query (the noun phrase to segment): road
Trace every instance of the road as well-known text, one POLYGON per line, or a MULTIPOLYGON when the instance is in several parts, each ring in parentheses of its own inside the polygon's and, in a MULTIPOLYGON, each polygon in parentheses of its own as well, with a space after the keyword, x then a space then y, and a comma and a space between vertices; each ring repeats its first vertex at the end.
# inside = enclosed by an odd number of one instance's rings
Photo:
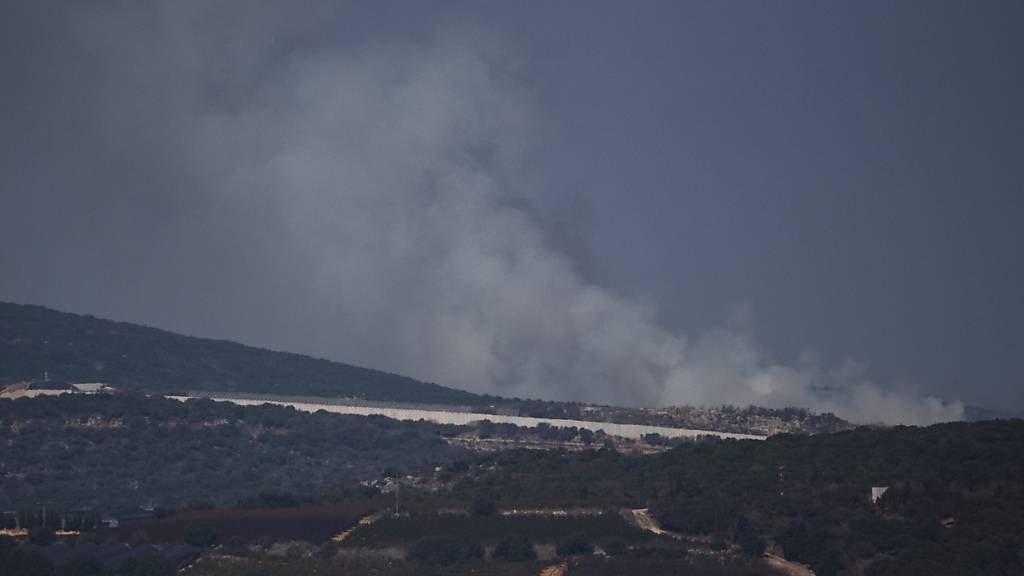
POLYGON ((815 573, 808 567, 802 564, 787 560, 783 557, 767 553, 764 556, 765 562, 770 566, 789 576, 815 576, 815 573))
MULTIPOLYGON (((808 567, 802 564, 787 560, 779 555, 765 553, 764 558, 765 563, 787 576, 815 576, 814 572, 808 567)), ((681 535, 662 529, 650 514, 647 508, 635 509, 630 511, 633 524, 642 529, 655 534, 669 536, 681 540, 685 538, 681 535)))
POLYGON ((681 535, 671 532, 665 530, 660 527, 657 522, 650 514, 647 508, 635 509, 631 510, 632 520, 636 526, 646 531, 659 535, 665 535, 673 538, 682 540, 684 538, 681 535))

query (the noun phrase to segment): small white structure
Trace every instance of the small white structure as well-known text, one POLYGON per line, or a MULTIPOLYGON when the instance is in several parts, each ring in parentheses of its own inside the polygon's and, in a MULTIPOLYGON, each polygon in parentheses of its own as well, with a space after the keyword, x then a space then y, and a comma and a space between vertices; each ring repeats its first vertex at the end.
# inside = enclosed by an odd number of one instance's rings
POLYGON ((105 383, 70 383, 45 380, 36 382, 19 382, 0 388, 0 398, 16 399, 26 397, 30 398, 40 396, 54 396, 66 394, 89 394, 112 393, 116 391, 113 387, 105 383))
POLYGON ((871 502, 876 505, 881 497, 888 491, 889 487, 887 485, 882 487, 871 487, 871 502))
POLYGON ((74 390, 70 384, 63 382, 57 382, 45 380, 34 382, 21 382, 9 385, 0 391, 0 397, 12 399, 25 398, 30 398, 40 396, 54 396, 72 393, 74 390))
POLYGON ((76 383, 72 385, 76 392, 86 394, 108 393, 113 391, 113 387, 105 383, 76 383))

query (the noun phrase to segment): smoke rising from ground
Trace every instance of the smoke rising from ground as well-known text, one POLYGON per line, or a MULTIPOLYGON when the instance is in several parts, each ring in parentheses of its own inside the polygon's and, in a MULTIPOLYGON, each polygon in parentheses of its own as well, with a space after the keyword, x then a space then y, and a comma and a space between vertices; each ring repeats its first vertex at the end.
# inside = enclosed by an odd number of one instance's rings
MULTIPOLYGON (((90 55, 99 81, 95 97, 81 105, 91 110, 97 155, 137 175, 112 185, 111 204, 154 210, 152 216, 128 216, 102 204, 84 210, 107 227, 145 227, 155 246, 116 265, 132 270, 174 265, 176 278, 161 270, 142 270, 151 283, 198 284, 181 289, 209 311, 225 309, 225 332, 267 333, 263 342, 375 367, 470 390, 503 395, 637 405, 721 404, 807 407, 862 422, 926 423, 961 418, 963 406, 877 386, 855 365, 828 368, 810 359, 788 367, 772 362, 741 322, 691 339, 659 327, 655 307, 585 281, 568 258, 553 248, 542 223, 523 202, 522 182, 530 182, 529 152, 544 114, 532 102, 516 51, 486 32, 451 26, 419 41, 349 41, 333 37, 320 26, 336 16, 330 7, 296 18, 269 6, 228 13, 205 4, 166 3, 153 10, 127 6, 81 8, 72 23, 77 47, 90 55)), ((100 235, 96 248, 120 240, 100 235)))

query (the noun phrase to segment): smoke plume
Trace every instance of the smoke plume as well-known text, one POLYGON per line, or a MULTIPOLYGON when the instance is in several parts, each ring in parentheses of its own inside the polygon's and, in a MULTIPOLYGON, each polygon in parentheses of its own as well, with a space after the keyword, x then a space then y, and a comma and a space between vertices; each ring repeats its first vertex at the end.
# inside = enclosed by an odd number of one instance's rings
POLYGON ((829 368, 809 358, 787 367, 766 357, 749 329, 734 323, 691 339, 659 327, 656 308, 584 280, 568 257, 552 247, 549 233, 526 201, 523 186, 531 181, 530 148, 544 120, 529 92, 520 52, 493 34, 465 26, 440 26, 434 34, 419 40, 337 37, 330 28, 345 16, 326 4, 300 16, 270 6, 166 3, 148 9, 130 4, 80 6, 71 22, 77 49, 88 55, 99 88, 86 103, 93 120, 82 128, 99 151, 81 151, 97 163, 119 166, 127 173, 111 184, 110 202, 84 206, 84 212, 104 229, 93 247, 124 242, 128 234, 139 233, 147 246, 125 261, 101 263, 92 255, 81 264, 130 270, 119 279, 147 286, 176 286, 166 298, 187 300, 210 318, 201 329, 220 334, 262 334, 250 341, 385 369, 476 392, 633 405, 720 404, 806 407, 862 422, 926 423, 960 418, 963 406, 878 386, 855 364, 829 368))

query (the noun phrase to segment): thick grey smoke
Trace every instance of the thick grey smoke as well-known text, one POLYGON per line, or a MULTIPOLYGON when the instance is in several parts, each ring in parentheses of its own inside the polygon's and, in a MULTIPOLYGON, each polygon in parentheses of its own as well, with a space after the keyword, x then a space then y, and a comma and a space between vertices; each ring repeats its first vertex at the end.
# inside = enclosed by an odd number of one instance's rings
POLYGON ((211 310, 237 299, 264 304, 233 326, 269 332, 262 344, 302 342, 306 351, 479 392, 624 404, 748 404, 809 407, 859 421, 923 423, 960 418, 963 406, 881 388, 856 367, 824 368, 811 360, 784 367, 765 357, 749 330, 734 324, 691 340, 658 327, 655 308, 584 281, 566 256, 553 249, 543 225, 523 204, 522 185, 531 181, 528 152, 542 118, 521 78, 517 52, 485 32, 450 26, 419 42, 335 38, 319 24, 336 16, 330 8, 298 17, 281 9, 250 6, 227 17, 216 7, 169 2, 154 10, 125 6, 83 8, 73 19, 78 48, 94 56, 102 87, 92 104, 104 147, 111 156, 138 154, 125 147, 147 146, 153 162, 181 178, 163 197, 166 248, 153 248, 146 261, 195 260, 194 275, 243 274, 245 281, 196 280, 216 287, 203 296, 211 310))

